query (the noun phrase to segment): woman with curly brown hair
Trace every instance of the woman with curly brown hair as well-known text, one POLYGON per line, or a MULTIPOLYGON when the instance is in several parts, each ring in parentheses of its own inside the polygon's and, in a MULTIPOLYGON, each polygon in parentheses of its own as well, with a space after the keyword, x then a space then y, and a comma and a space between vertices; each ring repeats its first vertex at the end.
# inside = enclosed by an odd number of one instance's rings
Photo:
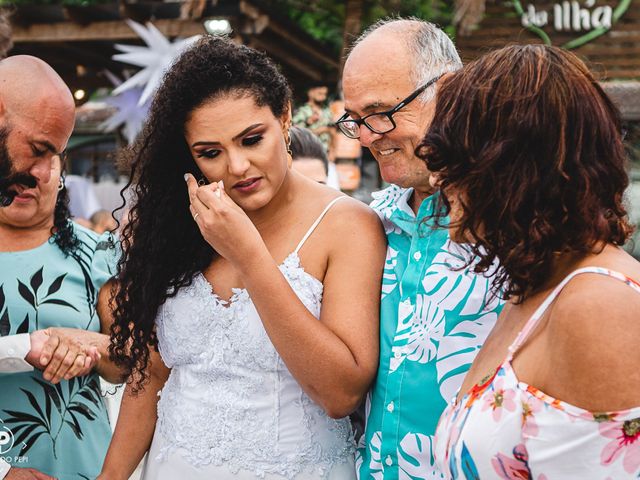
POLYGON ((379 291, 384 261, 385 239, 377 216, 364 205, 301 175, 290 168, 290 90, 284 77, 264 54, 221 38, 207 36, 184 53, 168 71, 151 107, 150 118, 134 151, 135 204, 123 234, 123 256, 115 305, 112 354, 137 379, 127 387, 116 430, 100 479, 127 479, 149 448, 144 479, 355 479, 353 435, 347 415, 358 406, 374 376, 377 367, 379 291))
POLYGON ((439 92, 434 121, 418 151, 432 173, 432 181, 440 187, 443 216, 450 212, 452 237, 470 245, 477 272, 487 272, 496 258, 500 264, 493 283, 494 291, 510 300, 473 364, 458 395, 442 416, 436 436, 436 458, 445 478, 549 478, 637 478, 640 473, 640 354, 637 344, 640 333, 640 265, 620 248, 632 232, 622 201, 628 182, 618 112, 577 56, 553 46, 511 46, 489 54, 450 76, 439 92))

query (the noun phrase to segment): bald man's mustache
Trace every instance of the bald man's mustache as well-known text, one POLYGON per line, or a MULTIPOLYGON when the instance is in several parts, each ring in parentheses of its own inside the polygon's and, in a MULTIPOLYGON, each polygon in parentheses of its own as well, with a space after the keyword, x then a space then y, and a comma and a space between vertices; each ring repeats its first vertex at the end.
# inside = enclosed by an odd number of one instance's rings
POLYGON ((10 188, 19 185, 29 188, 34 188, 37 184, 37 179, 28 173, 18 173, 8 177, 8 178, 0 180, 0 207, 8 207, 13 201, 18 194, 17 190, 10 188))

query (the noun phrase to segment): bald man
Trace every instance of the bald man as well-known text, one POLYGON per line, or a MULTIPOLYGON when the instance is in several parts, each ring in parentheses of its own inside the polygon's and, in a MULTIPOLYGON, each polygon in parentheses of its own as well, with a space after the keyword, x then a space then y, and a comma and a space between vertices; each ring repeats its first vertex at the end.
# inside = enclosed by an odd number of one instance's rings
POLYGON ((75 104, 71 92, 55 71, 43 61, 31 56, 13 56, 0 61, 0 206, 7 206, 19 192, 22 185, 33 187, 37 181, 47 182, 50 177, 52 157, 63 151, 72 132, 75 118, 75 104))
POLYGON ((414 154, 434 115, 436 90, 445 75, 463 66, 454 45, 445 33, 430 23, 413 19, 380 21, 362 34, 348 56, 343 73, 343 89, 346 113, 337 123, 341 132, 370 149, 379 166, 382 178, 392 186, 375 194, 372 206, 382 219, 388 238, 387 258, 383 280, 380 321, 380 357, 377 378, 368 397, 366 429, 358 451, 358 475, 361 480, 402 479, 444 479, 433 464, 433 436, 440 415, 461 384, 468 369, 496 320, 502 304, 490 297, 490 280, 469 271, 449 268, 462 265, 460 260, 465 254, 461 247, 451 243, 446 228, 430 228, 438 194, 431 186, 425 163, 414 154))
MULTIPOLYGON (((8 205, 26 187, 35 187, 38 182, 49 182, 53 157, 63 152, 74 127, 75 105, 71 92, 54 70, 44 62, 34 57, 26 56, 15 56, 0 60, 0 208, 8 205)), ((0 371, 15 372, 31 369, 39 355, 34 355, 30 334, 9 335, 0 337, 0 371)), ((53 480, 50 476, 29 468, 17 468, 0 458, 0 480, 53 480)), ((10 430, 0 422, 0 454, 11 439, 10 430)))

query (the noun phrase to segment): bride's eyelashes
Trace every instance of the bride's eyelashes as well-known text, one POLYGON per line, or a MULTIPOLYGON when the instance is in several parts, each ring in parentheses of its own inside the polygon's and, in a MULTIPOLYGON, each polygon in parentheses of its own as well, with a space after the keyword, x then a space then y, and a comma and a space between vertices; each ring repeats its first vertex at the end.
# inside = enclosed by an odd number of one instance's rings
POLYGON ((245 146, 252 146, 256 145, 262 141, 263 139, 263 135, 259 134, 261 135, 255 135, 247 137, 246 136, 241 143, 245 146))
MULTIPOLYGON (((255 135, 247 137, 242 140, 242 145, 247 147, 251 147, 256 145, 260 143, 263 139, 263 135, 255 135)), ((204 150, 195 154, 199 158, 205 158, 212 159, 218 156, 221 151, 218 149, 210 149, 204 150)))
POLYGON ((205 158, 212 159, 218 156, 220 152, 220 150, 215 149, 211 149, 209 150, 205 150, 197 153, 196 156, 199 158, 205 158))

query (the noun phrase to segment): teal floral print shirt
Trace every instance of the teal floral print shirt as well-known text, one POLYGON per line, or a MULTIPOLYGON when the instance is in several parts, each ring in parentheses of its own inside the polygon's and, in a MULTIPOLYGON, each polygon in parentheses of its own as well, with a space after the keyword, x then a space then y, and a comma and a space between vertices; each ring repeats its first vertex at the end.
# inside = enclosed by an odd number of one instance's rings
MULTIPOLYGON (((101 393, 98 374, 94 372, 84 377, 79 377, 53 385, 44 379, 40 370, 20 373, 0 374, 0 462, 6 462, 15 467, 33 468, 62 480, 94 479, 99 473, 111 438, 111 429, 101 393)), ((102 236, 73 223, 81 247, 67 258, 56 244, 48 241, 33 249, 14 252, 0 252, 0 336, 30 332, 51 327, 66 327, 100 332, 100 322, 96 309, 99 289, 115 272, 116 252, 109 233, 102 236)))
POLYGON ((388 245, 381 293, 380 358, 377 378, 367 398, 365 433, 360 441, 356 460, 359 479, 364 480, 400 479, 409 480, 444 478, 435 465, 433 453, 433 438, 439 417, 460 386, 476 355, 494 324, 502 307, 502 302, 490 294, 491 280, 468 269, 458 270, 468 257, 464 247, 451 241, 446 228, 432 229, 433 222, 429 220, 434 210, 436 195, 424 199, 416 216, 408 205, 414 190, 392 186, 375 194, 371 205, 382 219, 388 239, 388 245))

